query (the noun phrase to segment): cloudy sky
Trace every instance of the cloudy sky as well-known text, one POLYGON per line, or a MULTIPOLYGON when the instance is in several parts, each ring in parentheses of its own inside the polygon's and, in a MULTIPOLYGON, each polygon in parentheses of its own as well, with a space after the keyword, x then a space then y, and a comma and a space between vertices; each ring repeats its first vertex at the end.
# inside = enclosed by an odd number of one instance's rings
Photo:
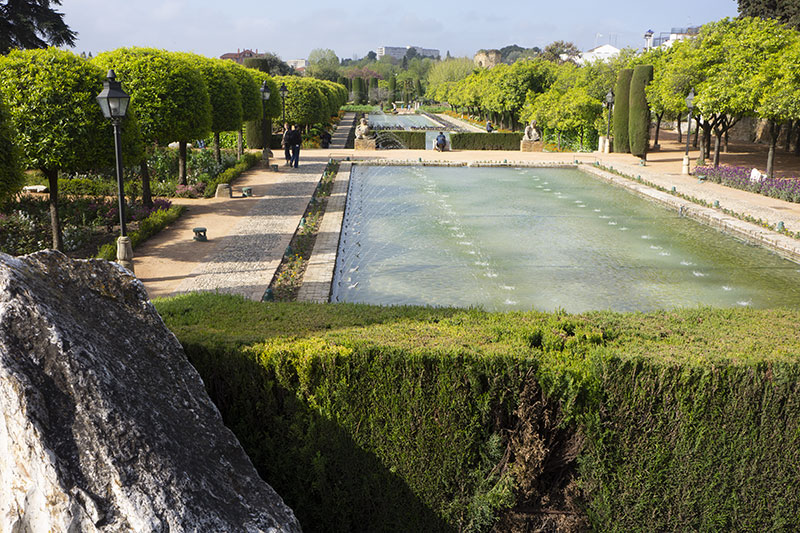
POLYGON ((361 57, 381 46, 417 46, 440 49, 443 55, 449 50, 453 56, 471 56, 480 48, 498 48, 511 44, 542 47, 556 40, 573 41, 582 51, 609 42, 621 48, 627 46, 642 47, 644 31, 652 29, 657 35, 674 27, 691 26, 738 15, 736 0, 506 0, 499 2, 468 0, 445 2, 410 0, 391 2, 348 0, 336 2, 313 0, 283 2, 255 0, 64 0, 58 9, 65 14, 65 21, 79 35, 74 51, 98 52, 124 46, 146 46, 194 52, 213 57, 243 48, 275 52, 284 59, 305 58, 313 48, 331 48, 340 57, 361 57))

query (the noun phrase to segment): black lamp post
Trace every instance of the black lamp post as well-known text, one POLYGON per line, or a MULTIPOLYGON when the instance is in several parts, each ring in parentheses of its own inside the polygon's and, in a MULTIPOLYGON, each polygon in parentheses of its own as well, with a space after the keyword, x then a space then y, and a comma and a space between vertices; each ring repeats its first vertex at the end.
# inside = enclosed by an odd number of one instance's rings
POLYGON ((282 119, 284 124, 286 123, 285 110, 285 102, 286 96, 288 93, 288 89, 285 84, 286 83, 282 83, 280 88, 279 89, 280 94, 281 92, 282 102, 282 119))
POLYGON ((270 131, 268 131, 268 125, 266 117, 266 106, 270 96, 270 92, 266 79, 262 84, 260 90, 262 98, 263 108, 262 134, 263 138, 263 152, 262 159, 269 165, 269 159, 270 131))
POLYGON ((118 200, 121 236, 118 241, 117 250, 117 259, 119 264, 133 271, 132 248, 130 241, 126 234, 125 211, 120 129, 121 123, 126 114, 130 100, 130 96, 122 90, 120 82, 116 80, 116 76, 113 70, 109 70, 102 92, 96 97, 104 116, 110 119, 113 127, 115 144, 116 170, 118 189, 118 200))
POLYGON ((683 162, 682 174, 688 175, 690 173, 689 152, 690 132, 693 107, 693 100, 695 96, 694 90, 692 87, 685 101, 688 109, 687 118, 686 146, 685 150, 685 154, 683 162))
POLYGON ((605 98, 606 103, 608 111, 607 124, 607 128, 605 144, 605 153, 610 153, 610 122, 612 109, 614 102, 614 95, 612 90, 609 90, 605 98))

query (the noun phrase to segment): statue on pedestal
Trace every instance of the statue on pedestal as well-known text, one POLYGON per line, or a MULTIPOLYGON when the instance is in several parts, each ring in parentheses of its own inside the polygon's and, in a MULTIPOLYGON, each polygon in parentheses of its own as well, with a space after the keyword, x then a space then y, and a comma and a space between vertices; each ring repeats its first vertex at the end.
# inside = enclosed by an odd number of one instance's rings
POLYGON ((359 125, 357 126, 355 131, 356 139, 366 139, 370 137, 370 129, 365 118, 362 118, 359 125))
POLYGON ((532 120, 529 125, 526 126, 523 138, 523 140, 530 141, 540 141, 540 135, 536 127, 536 121, 532 120))

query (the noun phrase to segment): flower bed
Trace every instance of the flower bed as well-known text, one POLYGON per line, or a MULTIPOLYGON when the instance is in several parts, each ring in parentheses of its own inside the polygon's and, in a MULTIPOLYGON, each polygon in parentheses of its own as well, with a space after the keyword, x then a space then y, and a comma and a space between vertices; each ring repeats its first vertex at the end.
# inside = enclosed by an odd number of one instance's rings
POLYGON ((711 181, 735 188, 744 190, 800 204, 800 178, 794 177, 782 178, 774 177, 770 178, 764 177, 759 180, 750 180, 752 169, 746 167, 730 166, 711 167, 697 166, 694 172, 696 176, 705 178, 711 181))

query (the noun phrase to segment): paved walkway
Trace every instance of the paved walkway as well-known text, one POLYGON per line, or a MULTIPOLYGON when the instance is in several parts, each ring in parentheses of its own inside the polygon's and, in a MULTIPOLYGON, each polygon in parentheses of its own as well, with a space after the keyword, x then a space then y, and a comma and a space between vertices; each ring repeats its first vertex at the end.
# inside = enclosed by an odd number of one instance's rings
POLYGON ((331 144, 331 149, 344 149, 348 138, 351 131, 354 127, 356 114, 353 112, 346 112, 342 119, 340 121, 332 137, 331 144))
POLYGON ((151 298, 161 297, 192 291, 216 291, 241 295, 259 301, 266 290, 297 227, 327 163, 327 157, 318 153, 307 157, 308 151, 301 151, 299 169, 291 169, 281 166, 278 173, 261 169, 248 172, 233 184, 233 198, 207 200, 175 201, 188 205, 188 212, 172 226, 163 231, 135 251, 135 267, 137 276, 142 280, 151 298), (207 227, 209 242, 194 242, 192 228, 198 226, 207 227), (252 186, 254 197, 241 198, 242 186, 252 186))

